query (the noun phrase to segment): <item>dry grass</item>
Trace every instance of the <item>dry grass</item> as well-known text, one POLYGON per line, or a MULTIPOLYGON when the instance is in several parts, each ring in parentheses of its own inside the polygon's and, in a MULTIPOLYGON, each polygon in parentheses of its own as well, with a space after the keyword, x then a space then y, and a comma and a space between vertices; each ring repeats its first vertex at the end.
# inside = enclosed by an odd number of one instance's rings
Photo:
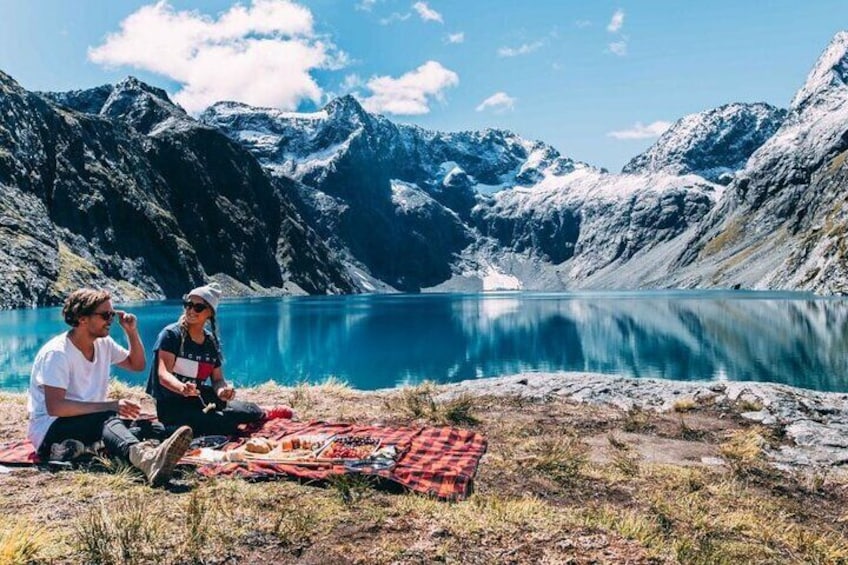
POLYGON ((826 174, 831 175, 835 174, 845 163, 848 158, 848 151, 843 151, 843 152, 835 156, 831 161, 828 166, 826 174))
POLYGON ((546 437, 538 441, 533 458, 530 460, 533 468, 540 473, 561 484, 573 484, 579 479, 581 471, 587 462, 588 446, 575 437, 546 437))
MULTIPOLYGON (((745 424, 737 415, 742 405, 721 408, 711 404, 663 413, 577 405, 566 400, 530 401, 517 398, 441 397, 434 384, 362 395, 337 381, 317 386, 282 387, 271 382, 239 395, 266 405, 292 402, 303 419, 381 421, 404 426, 463 421, 488 437, 490 447, 478 470, 475 493, 463 502, 445 503, 423 496, 383 492, 368 478, 350 475, 319 485, 289 481, 251 482, 235 479, 206 479, 189 472, 165 489, 148 489, 135 470, 115 461, 103 461, 97 470, 54 473, 26 469, 1 476, 0 563, 370 563, 757 563, 848 563, 848 488, 834 473, 784 473, 769 467, 763 452, 779 438, 773 429, 745 424), (727 464, 722 466, 655 464, 645 458, 652 440, 672 437, 711 445, 727 464), (591 437, 607 438, 600 446, 588 442, 591 437)), ((0 430, 0 441, 24 435, 25 407, 15 395, 4 395, 2 409, 16 415, 16 427, 0 430)))
POLYGON ((697 407, 696 401, 692 398, 683 398, 674 402, 672 409, 676 412, 687 412, 693 410, 697 407))
POLYGON ((52 541, 45 528, 34 525, 28 521, 22 522, 11 516, 6 516, 0 520, 0 564, 20 564, 31 563, 40 555, 44 554, 52 541))
POLYGON ((624 414, 622 424, 622 429, 627 432, 642 432, 649 431, 653 428, 653 424, 651 422, 651 415, 645 410, 637 406, 631 408, 624 414))
POLYGON ((767 443, 760 427, 755 427, 750 429, 735 431, 730 434, 725 442, 720 445, 720 452, 736 475, 743 475, 761 470, 763 465, 763 451, 767 443))
POLYGON ((737 219, 733 221, 720 233, 705 245, 700 255, 700 258, 705 258, 725 249, 736 241, 740 237, 743 232, 743 226, 742 221, 737 219))
POLYGON ((413 387, 405 387, 387 397, 384 404, 386 410, 401 419, 406 419, 440 425, 458 425, 473 426, 479 422, 478 418, 473 414, 477 400, 473 396, 466 394, 448 398, 443 400, 437 398, 439 390, 433 382, 426 382, 413 387))
POLYGON ((119 380, 112 378, 109 383, 107 395, 110 399, 128 398, 140 402, 150 410, 154 410, 150 401, 150 397, 145 393, 143 388, 135 386, 130 386, 119 380))
POLYGON ((740 398, 736 404, 736 409, 740 412, 757 412, 763 409, 763 405, 758 401, 745 398, 740 398))

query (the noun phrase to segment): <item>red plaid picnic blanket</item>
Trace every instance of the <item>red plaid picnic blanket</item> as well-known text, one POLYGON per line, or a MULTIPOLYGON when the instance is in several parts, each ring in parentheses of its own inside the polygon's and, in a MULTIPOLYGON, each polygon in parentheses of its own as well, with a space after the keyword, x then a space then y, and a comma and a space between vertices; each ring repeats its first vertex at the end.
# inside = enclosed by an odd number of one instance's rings
MULTIPOLYGON (((462 500, 471 493, 478 464, 487 448, 487 440, 477 432, 448 427, 411 427, 395 428, 319 422, 296 422, 286 419, 269 420, 253 431, 253 435, 278 440, 293 434, 362 434, 381 440, 382 445, 395 445, 401 453, 393 469, 360 468, 357 472, 381 477, 397 483, 413 491, 430 495, 445 500, 462 500)), ((342 465, 328 464, 322 467, 310 467, 253 460, 242 462, 227 462, 204 464, 196 470, 206 476, 236 476, 252 479, 274 478, 286 475, 309 480, 324 480, 331 476, 351 472, 342 465)), ((0 464, 34 464, 39 462, 29 441, 0 443, 0 464)))
POLYGON ((19 440, 10 442, 0 443, 0 464, 23 465, 31 465, 39 463, 39 459, 35 452, 33 445, 27 440, 19 440))
MULTIPOLYGON (((397 483, 413 491, 430 495, 445 500, 462 500, 471 493, 478 463, 488 447, 485 438, 476 432, 448 427, 414 427, 397 428, 316 422, 306 423, 280 419, 267 422, 252 435, 279 440, 292 434, 345 434, 366 435, 380 440, 382 445, 396 445, 401 454, 392 469, 374 469, 366 467, 356 470, 361 473, 381 477, 397 483)), ((198 467, 198 472, 207 476, 229 475, 255 479, 287 475, 305 479, 322 480, 334 475, 349 473, 344 465, 328 464, 322 468, 253 460, 245 462, 212 463, 198 467)))

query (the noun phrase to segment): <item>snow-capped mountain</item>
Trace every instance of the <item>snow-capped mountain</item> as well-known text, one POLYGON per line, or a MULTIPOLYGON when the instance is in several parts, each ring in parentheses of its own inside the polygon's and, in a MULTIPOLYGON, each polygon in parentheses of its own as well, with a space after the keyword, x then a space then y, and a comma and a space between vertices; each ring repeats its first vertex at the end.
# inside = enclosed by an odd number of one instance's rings
POLYGON ((215 104, 202 115, 200 120, 223 131, 250 150, 272 175, 299 180, 298 193, 303 213, 362 276, 366 290, 387 285, 395 289, 414 291, 441 283, 451 276, 452 267, 461 252, 479 238, 470 224, 470 213, 476 202, 477 191, 489 192, 518 183, 529 183, 545 169, 570 170, 573 164, 545 145, 529 143, 508 132, 494 130, 446 134, 395 124, 383 117, 366 113, 355 99, 349 96, 335 100, 315 114, 294 114, 230 103, 215 104))
MULTIPOLYGON (((585 280, 599 270, 624 263, 664 242, 670 241, 701 220, 712 208, 722 192, 722 187, 695 175, 677 176, 661 173, 615 175, 584 168, 562 176, 550 175, 536 185, 501 191, 481 201, 475 210, 477 224, 483 233, 496 239, 502 248, 518 254, 535 255, 556 266, 562 286, 582 286, 585 280)), ((524 287, 539 288, 531 280, 524 282, 524 287)))
POLYGON ((775 133, 783 121, 787 111, 763 103, 753 104, 728 104, 718 108, 686 116, 672 125, 649 150, 633 158, 623 169, 625 173, 648 172, 665 172, 676 175, 696 174, 713 182, 728 184, 736 172, 744 167, 750 155, 775 133))
POLYGON ((675 264, 679 272, 671 278, 688 285, 736 285, 758 288, 784 288, 807 289, 824 293, 848 293, 848 258, 844 235, 848 229, 848 207, 846 203, 848 179, 848 32, 843 31, 835 36, 808 76, 807 81, 795 96, 781 127, 751 156, 746 166, 728 187, 725 198, 703 223, 675 264))
POLYGON ((501 130, 445 133, 397 123, 365 111, 352 96, 340 97, 313 114, 293 113, 222 101, 195 119, 170 101, 165 92, 130 78, 116 85, 66 93, 29 93, 0 72, 0 236, 13 243, 0 250, 0 282, 6 290, 0 308, 54 302, 79 283, 107 285, 121 297, 177 296, 194 283, 214 275, 240 292, 325 292, 446 290, 683 287, 732 287, 807 289, 825 293, 848 293, 848 192, 848 32, 839 32, 825 51, 786 111, 763 104, 731 104, 682 118, 653 145, 616 175, 567 158, 548 145, 501 130))
POLYGON ((149 134, 155 129, 168 125, 185 124, 189 127, 196 122, 190 118, 182 108, 172 103, 164 90, 146 84, 133 77, 129 77, 115 85, 105 85, 91 89, 65 92, 43 92, 38 94, 61 105, 83 112, 117 119, 132 126, 137 131, 144 134, 149 134))
POLYGON ((220 129, 251 151, 271 174, 298 179, 304 213, 359 272, 399 290, 416 291, 426 288, 478 288, 499 272, 508 278, 499 284, 524 288, 565 288, 614 261, 625 261, 641 251, 682 232, 710 210, 722 188, 699 177, 662 174, 614 175, 564 157, 543 142, 526 140, 510 132, 490 129, 478 132, 441 133, 396 123, 364 111, 355 99, 349 96, 334 100, 319 112, 308 114, 287 113, 232 103, 215 104, 200 117, 202 122, 220 129), (552 268, 572 259, 568 267, 552 268))

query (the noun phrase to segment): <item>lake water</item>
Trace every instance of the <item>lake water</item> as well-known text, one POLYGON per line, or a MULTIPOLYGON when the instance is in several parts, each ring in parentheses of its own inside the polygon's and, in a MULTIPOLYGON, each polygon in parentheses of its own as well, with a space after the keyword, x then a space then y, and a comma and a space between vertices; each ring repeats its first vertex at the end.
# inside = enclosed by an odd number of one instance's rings
MULTIPOLYGON (((767 381, 826 391, 848 391, 848 300, 793 293, 639 291, 621 292, 384 295, 224 300, 219 309, 219 328, 225 355, 224 374, 239 387, 273 380, 283 385, 322 381, 332 376, 360 389, 375 389, 432 380, 439 383, 525 372, 554 371, 586 371, 626 376, 689 380, 740 380, 767 381)), ((0 312, 0 390, 26 390, 31 364, 39 347, 50 337, 66 329, 58 308, 0 312)), ((182 310, 178 302, 150 302, 116 306, 138 314, 141 335, 149 354, 160 328, 178 318, 182 310)), ((120 379, 141 385, 147 376, 118 371, 120 379)), ((124 343, 123 331, 115 322, 111 335, 124 343)))

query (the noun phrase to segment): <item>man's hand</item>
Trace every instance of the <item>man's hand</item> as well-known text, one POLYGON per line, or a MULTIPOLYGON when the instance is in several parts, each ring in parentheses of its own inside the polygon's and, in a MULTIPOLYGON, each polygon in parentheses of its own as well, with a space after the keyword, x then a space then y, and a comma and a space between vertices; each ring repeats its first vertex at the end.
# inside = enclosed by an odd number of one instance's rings
POLYGON ((120 399, 118 402, 118 414, 120 418, 132 420, 136 419, 139 415, 142 407, 134 401, 127 399, 120 399))
POLYGON ((233 399, 235 395, 235 391, 233 387, 229 385, 218 388, 216 392, 219 398, 224 401, 228 401, 233 399))
POLYGON ((118 315, 120 325, 124 330, 125 332, 129 333, 137 331, 137 320, 136 316, 130 313, 120 310, 116 310, 116 314, 118 315))

